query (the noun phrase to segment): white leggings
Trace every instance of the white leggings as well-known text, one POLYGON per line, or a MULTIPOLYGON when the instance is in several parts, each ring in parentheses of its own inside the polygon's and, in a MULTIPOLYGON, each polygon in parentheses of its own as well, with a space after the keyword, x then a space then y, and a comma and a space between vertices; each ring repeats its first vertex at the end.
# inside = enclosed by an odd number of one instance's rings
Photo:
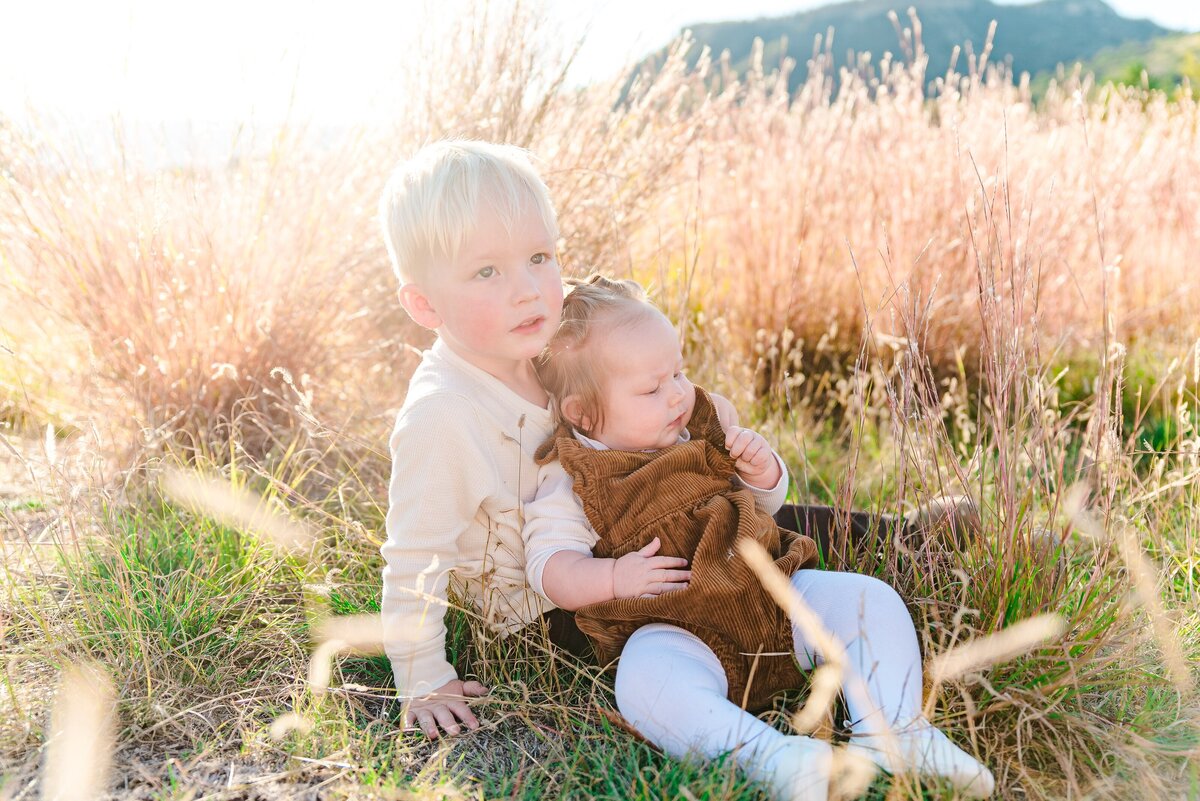
MULTIPOLYGON (((617 706, 628 722, 665 753, 678 758, 691 753, 708 759, 741 746, 743 756, 765 753, 779 744, 782 734, 727 699, 728 682, 716 654, 695 635, 672 625, 655 623, 639 629, 629 638, 619 660, 615 686, 617 706)), ((842 681, 863 680, 868 701, 846 694, 851 731, 856 735, 876 734, 886 726, 903 726, 919 716, 922 694, 922 665, 914 627, 906 606, 891 586, 870 576, 843 572, 801 569, 790 580, 830 633, 846 646, 848 675, 842 681)), ((811 670, 825 660, 793 626, 795 652, 801 669, 811 670)))

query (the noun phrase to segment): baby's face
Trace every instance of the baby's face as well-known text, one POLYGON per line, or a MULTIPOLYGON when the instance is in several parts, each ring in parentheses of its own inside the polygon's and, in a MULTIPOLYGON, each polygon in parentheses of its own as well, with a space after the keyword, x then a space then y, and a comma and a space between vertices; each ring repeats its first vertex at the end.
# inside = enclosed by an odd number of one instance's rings
POLYGON ((664 448, 674 444, 690 420, 696 392, 683 372, 683 361, 678 335, 667 319, 657 312, 619 330, 607 332, 597 346, 604 348, 601 358, 606 370, 602 400, 604 424, 592 436, 612 449, 637 451, 664 448))

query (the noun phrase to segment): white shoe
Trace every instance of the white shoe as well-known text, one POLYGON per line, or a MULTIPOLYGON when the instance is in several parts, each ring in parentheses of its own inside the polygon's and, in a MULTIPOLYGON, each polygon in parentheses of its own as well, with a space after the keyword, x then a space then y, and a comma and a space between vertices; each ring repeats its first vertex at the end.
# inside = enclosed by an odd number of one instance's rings
POLYGON ((766 754, 739 759, 738 763, 748 777, 766 787, 773 801, 827 801, 833 757, 831 746, 824 741, 798 735, 787 735, 782 738, 783 742, 766 754))
POLYGON ((992 795, 995 785, 994 777, 988 768, 948 739, 946 735, 927 721, 896 732, 894 736, 894 751, 881 736, 854 737, 847 745, 847 749, 865 756, 889 773, 913 772, 925 776, 939 777, 948 781, 963 794, 971 798, 986 798, 992 795))

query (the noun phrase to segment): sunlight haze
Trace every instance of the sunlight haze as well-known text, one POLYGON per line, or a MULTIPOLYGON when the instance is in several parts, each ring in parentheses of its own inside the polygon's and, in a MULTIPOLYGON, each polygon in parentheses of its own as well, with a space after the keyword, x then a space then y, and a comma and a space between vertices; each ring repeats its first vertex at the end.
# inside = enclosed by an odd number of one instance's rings
MULTIPOLYGON (((36 110, 78 119, 103 120, 119 114, 124 120, 206 123, 265 123, 282 119, 290 109, 295 117, 332 125, 368 121, 403 102, 392 92, 397 66, 433 15, 449 15, 466 5, 460 0, 442 4, 362 2, 306 4, 220 0, 201 6, 191 3, 122 1, 102 4, 56 1, 10 7, 5 13, 8 37, 0 55, 0 115, 20 119, 27 104, 36 110)), ((573 71, 574 80, 584 82, 609 76, 626 63, 669 41, 682 27, 695 22, 783 15, 822 4, 811 0, 697 0, 648 3, 631 0, 551 0, 546 5, 566 43, 586 34, 585 44, 573 71)), ((1200 30, 1200 4, 1189 0, 1110 0, 1116 11, 1130 17, 1145 16, 1171 29, 1200 30)))

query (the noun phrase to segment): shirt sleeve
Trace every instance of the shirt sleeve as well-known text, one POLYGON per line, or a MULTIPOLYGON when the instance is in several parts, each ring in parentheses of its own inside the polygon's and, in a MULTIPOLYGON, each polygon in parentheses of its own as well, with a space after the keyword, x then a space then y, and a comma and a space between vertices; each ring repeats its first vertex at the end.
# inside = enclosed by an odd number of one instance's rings
POLYGON ((544 597, 543 574, 547 563, 556 552, 567 550, 590 555, 598 537, 587 521, 586 514, 573 489, 573 480, 556 460, 539 468, 537 492, 533 501, 525 505, 525 522, 522 532, 526 556, 526 573, 531 587, 544 597))
POLYGON ((392 460, 385 542, 381 549, 384 561, 381 609, 385 649, 393 669, 397 688, 402 695, 423 695, 458 677, 455 669, 446 658, 444 617, 448 603, 448 579, 460 562, 459 539, 479 513, 483 501, 496 490, 496 467, 485 444, 477 411, 468 398, 450 394, 430 395, 401 411, 389 443, 392 460))
POLYGON ((740 477, 735 474, 734 481, 737 485, 748 488, 754 496, 757 507, 761 510, 773 515, 779 511, 786 499, 789 481, 789 473, 786 465, 778 453, 772 450, 772 454, 781 470, 781 477, 775 486, 769 489, 761 489, 745 483, 740 477))

